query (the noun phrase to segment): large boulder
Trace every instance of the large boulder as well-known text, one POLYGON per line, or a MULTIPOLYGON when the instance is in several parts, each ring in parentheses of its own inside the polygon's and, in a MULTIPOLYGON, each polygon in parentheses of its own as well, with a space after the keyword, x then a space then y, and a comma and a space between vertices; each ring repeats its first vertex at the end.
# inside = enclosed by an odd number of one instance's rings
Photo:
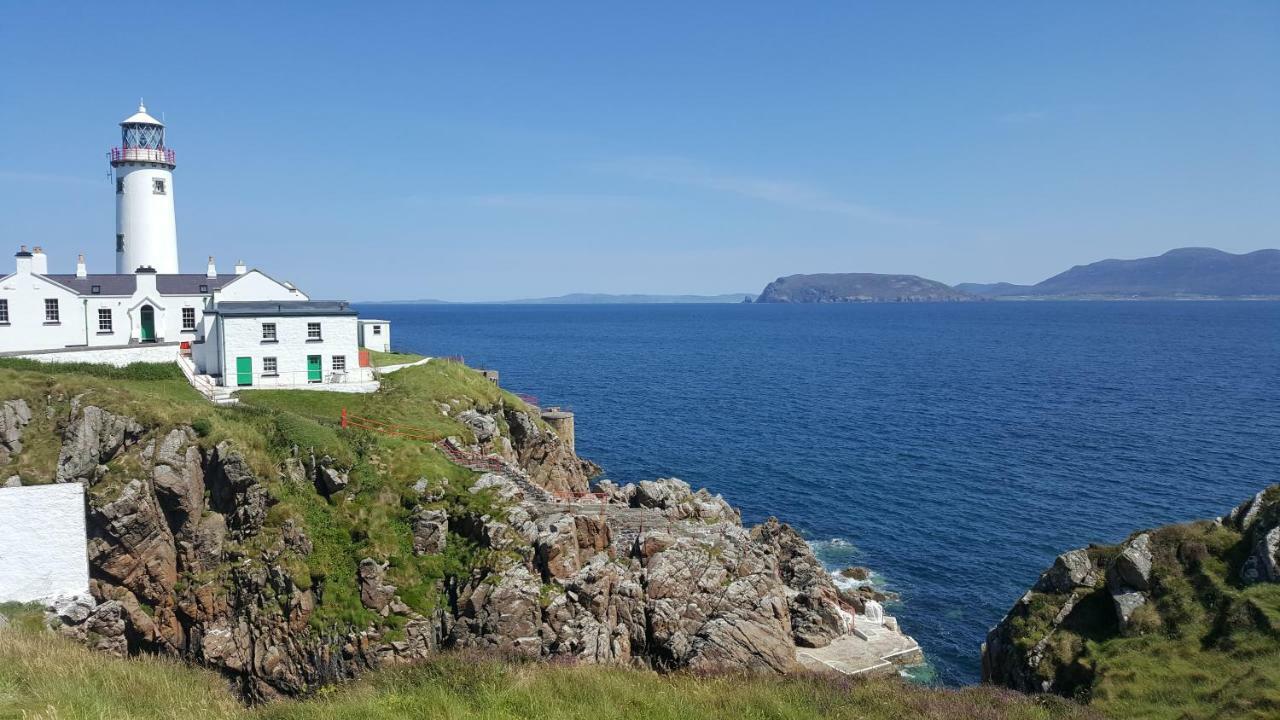
POLYGON ((458 414, 456 418, 471 430, 477 442, 482 444, 491 440, 499 434, 499 427, 496 420, 492 417, 481 413, 475 410, 467 410, 458 414))
POLYGON ((442 509, 426 509, 418 506, 414 509, 411 519, 414 552, 418 555, 437 554, 444 552, 447 546, 447 538, 449 526, 448 512, 442 509))
POLYGON ((16 399, 3 402, 0 406, 0 464, 7 463, 12 455, 22 451, 22 437, 23 429, 31 422, 32 416, 31 411, 25 400, 16 399))
POLYGON ((1141 591, 1150 590, 1153 558, 1150 548, 1150 536, 1144 533, 1131 540, 1114 560, 1109 569, 1108 578, 1113 588, 1129 588, 1141 591))
POLYGON ((1085 549, 1076 549, 1059 555, 1052 566, 1040 576, 1035 588, 1038 592, 1067 593, 1079 588, 1088 588, 1096 584, 1098 576, 1092 560, 1085 549))

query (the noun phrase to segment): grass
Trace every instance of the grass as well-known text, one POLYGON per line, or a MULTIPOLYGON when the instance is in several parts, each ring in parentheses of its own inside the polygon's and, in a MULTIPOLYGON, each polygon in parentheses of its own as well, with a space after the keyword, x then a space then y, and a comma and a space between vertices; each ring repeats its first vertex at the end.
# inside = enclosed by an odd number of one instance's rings
POLYGON ((424 356, 411 353, 393 352, 385 352, 368 350, 371 363, 376 367, 382 367, 415 362, 424 358, 424 356))
POLYGON ((134 720, 279 720, 449 718, 454 720, 553 719, 576 720, 730 718, 737 720, 824 718, 858 720, 1070 720, 1094 717, 1085 709, 1056 698, 1032 698, 990 688, 946 690, 912 686, 895 679, 842 682, 807 676, 788 677, 659 675, 646 671, 602 667, 513 663, 462 655, 445 655, 421 665, 377 671, 360 680, 321 691, 313 698, 249 708, 237 703, 221 676, 171 660, 147 656, 124 660, 96 654, 76 644, 43 632, 0 630, 0 718, 43 720, 79 718, 134 720))
MULTIPOLYGON (((1090 700, 1091 705, 1109 717, 1190 720, 1217 718, 1280 718, 1280 585, 1268 583, 1243 586, 1238 582, 1240 566, 1253 542, 1235 531, 1208 521, 1164 527, 1151 531, 1153 559, 1151 600, 1134 614, 1130 627, 1121 632, 1107 590, 1101 585, 1084 598, 1053 637, 1042 670, 1046 678, 1073 679, 1080 685, 1062 690, 1090 700)), ((1048 616, 1060 605, 1050 596, 1035 594, 1027 618, 1020 620, 1018 643, 1026 648, 1045 634, 1048 616)), ((1115 554, 1115 547, 1093 549, 1103 558, 1115 554)))

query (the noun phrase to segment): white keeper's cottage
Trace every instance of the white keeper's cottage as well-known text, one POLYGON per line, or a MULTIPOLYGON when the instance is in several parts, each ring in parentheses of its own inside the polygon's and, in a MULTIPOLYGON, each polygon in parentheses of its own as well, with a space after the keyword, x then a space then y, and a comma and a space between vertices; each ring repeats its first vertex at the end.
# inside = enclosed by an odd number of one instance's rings
POLYGON ((115 274, 89 274, 81 254, 73 274, 49 273, 49 259, 41 247, 18 249, 13 273, 0 279, 0 354, 54 362, 95 362, 122 365, 134 362, 178 362, 196 386, 210 396, 227 397, 231 390, 250 387, 293 387, 361 392, 376 389, 377 381, 361 348, 365 334, 374 350, 389 351, 390 324, 381 320, 365 323, 347 302, 315 301, 295 286, 237 262, 232 274, 219 274, 212 256, 204 273, 180 273, 172 183, 176 153, 165 144, 165 127, 140 105, 137 112, 122 122, 122 145, 109 151, 116 193, 115 274))

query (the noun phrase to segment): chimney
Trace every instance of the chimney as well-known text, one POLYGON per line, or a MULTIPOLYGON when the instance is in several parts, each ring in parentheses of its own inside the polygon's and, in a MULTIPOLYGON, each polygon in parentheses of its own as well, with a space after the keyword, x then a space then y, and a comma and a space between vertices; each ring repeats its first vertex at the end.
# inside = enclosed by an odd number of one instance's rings
POLYGON ((139 294, 145 296, 156 294, 157 282, 157 271, 151 266, 139 266, 134 273, 136 280, 136 289, 139 294))
POLYGON ((211 279, 217 277, 217 274, 214 256, 209 256, 206 277, 211 279))
POLYGON ((32 273, 43 275, 48 275, 48 259, 40 246, 33 247, 32 268, 32 273))
POLYGON ((19 274, 29 274, 32 270, 32 253, 28 251, 26 245, 21 245, 19 251, 15 254, 16 262, 16 272, 19 274))
POLYGON ((238 260, 234 268, 235 275, 242 275, 246 273, 246 267, 243 260, 238 260))
POLYGON ((83 254, 79 254, 76 267, 76 277, 82 279, 87 277, 87 273, 85 259, 83 254))

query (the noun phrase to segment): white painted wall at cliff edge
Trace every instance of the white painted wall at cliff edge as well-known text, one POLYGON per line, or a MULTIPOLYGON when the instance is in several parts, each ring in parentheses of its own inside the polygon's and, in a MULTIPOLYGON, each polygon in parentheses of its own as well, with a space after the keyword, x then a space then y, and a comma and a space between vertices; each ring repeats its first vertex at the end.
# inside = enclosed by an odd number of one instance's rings
POLYGON ((34 602, 49 599, 58 595, 86 593, 89 586, 84 489, 78 482, 13 488, 0 488, 0 601, 34 602))

